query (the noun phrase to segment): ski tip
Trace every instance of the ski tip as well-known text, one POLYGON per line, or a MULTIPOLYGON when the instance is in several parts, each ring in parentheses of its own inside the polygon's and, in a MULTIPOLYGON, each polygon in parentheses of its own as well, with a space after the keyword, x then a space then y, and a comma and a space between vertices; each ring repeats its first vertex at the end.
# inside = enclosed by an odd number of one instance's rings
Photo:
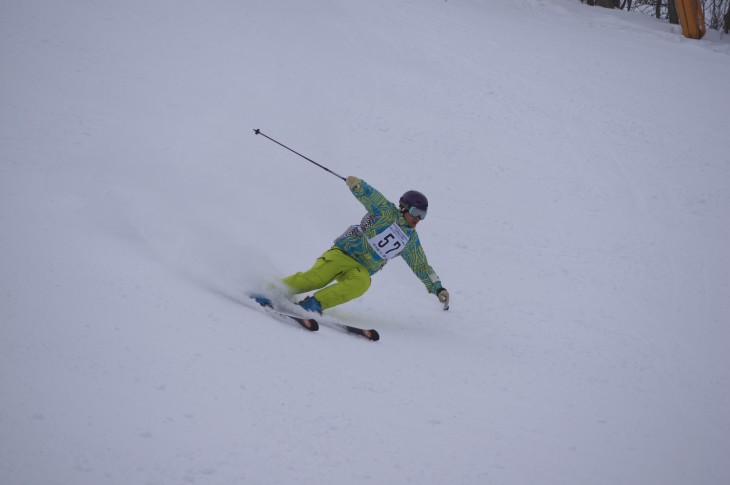
POLYGON ((372 341, 378 341, 380 338, 379 333, 374 329, 358 329, 359 331, 354 333, 358 333, 364 337, 365 337, 372 341))
POLYGON ((357 327, 353 327, 348 325, 343 325, 344 329, 351 333, 362 336, 372 341, 379 341, 380 337, 379 333, 374 329, 365 329, 357 327))
POLYGON ((317 321, 313 319, 296 318, 292 317, 295 320, 304 328, 310 331, 318 331, 319 329, 319 325, 317 321))

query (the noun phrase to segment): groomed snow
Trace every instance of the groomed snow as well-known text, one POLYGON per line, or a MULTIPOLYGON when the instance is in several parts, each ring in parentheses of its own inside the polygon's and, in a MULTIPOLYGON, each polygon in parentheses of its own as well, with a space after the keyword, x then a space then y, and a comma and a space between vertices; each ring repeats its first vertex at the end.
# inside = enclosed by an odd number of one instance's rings
POLYGON ((730 484, 730 297, 730 38, 711 31, 701 42, 684 39, 676 26, 636 13, 587 7, 574 0, 171 1, 6 0, 0 10, 0 482, 10 485, 182 484, 730 484), (246 292, 308 266, 364 211, 341 181, 258 135, 255 127, 341 174, 360 176, 395 201, 405 189, 422 190, 430 199, 429 217, 417 228, 430 261, 451 293, 451 310, 445 313, 400 259, 388 264, 362 298, 328 312, 346 323, 377 328, 382 338, 377 344, 325 328, 314 334, 270 318, 244 305, 246 292))

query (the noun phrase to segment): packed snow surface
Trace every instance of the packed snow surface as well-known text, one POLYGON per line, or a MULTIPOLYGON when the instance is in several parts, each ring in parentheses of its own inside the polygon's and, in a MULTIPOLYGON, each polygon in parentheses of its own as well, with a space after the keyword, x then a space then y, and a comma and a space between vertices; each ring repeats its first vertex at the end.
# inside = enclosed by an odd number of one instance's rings
POLYGON ((676 26, 636 13, 587 7, 576 0, 377 0, 157 1, 5 0, 0 8, 0 479, 7 485, 98 484, 730 484, 730 216, 730 39, 713 31, 701 42, 684 39, 676 26), (340 174, 360 176, 393 201, 410 188, 430 197, 429 217, 417 227, 430 262, 451 294, 451 309, 446 313, 400 259, 387 265, 363 297, 327 312, 332 319, 380 330, 378 343, 324 328, 313 334, 250 309, 246 293, 308 266, 364 211, 342 181, 259 135, 256 128, 340 174))

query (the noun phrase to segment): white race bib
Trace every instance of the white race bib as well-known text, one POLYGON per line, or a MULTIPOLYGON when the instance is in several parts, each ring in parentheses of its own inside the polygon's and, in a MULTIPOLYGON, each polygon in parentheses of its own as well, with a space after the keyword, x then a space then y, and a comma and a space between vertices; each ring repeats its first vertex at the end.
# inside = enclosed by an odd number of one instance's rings
POLYGON ((391 259, 399 255, 401 251, 405 248, 409 238, 398 225, 396 222, 372 238, 368 239, 368 242, 375 252, 383 259, 391 259))

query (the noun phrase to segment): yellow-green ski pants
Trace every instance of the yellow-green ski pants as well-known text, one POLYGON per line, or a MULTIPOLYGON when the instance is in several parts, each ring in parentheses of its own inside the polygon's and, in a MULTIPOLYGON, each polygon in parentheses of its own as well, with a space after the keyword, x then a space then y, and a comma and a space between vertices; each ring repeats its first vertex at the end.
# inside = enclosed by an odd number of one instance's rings
POLYGON ((283 283, 295 294, 321 289, 313 294, 324 310, 341 304, 363 295, 370 288, 371 280, 368 271, 359 263, 338 248, 332 248, 324 253, 318 258, 310 269, 304 272, 299 272, 282 279, 283 283), (335 284, 328 286, 333 280, 337 280, 335 284))

